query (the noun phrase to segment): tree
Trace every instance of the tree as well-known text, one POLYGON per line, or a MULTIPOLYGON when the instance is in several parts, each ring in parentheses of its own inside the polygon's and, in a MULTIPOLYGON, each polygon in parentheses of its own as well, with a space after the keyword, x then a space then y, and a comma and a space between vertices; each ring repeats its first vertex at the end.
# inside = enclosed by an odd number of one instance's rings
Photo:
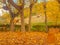
POLYGON ((48 30, 47 19, 46 8, 46 0, 43 0, 44 11, 45 19, 45 25, 47 32, 48 30))
POLYGON ((59 4, 60 4, 60 0, 57 0, 59 4))
POLYGON ((36 0, 29 0, 30 2, 30 7, 29 5, 30 10, 29 21, 29 27, 28 25, 29 29, 28 29, 30 32, 31 28, 31 23, 32 11, 33 5, 38 1, 36 0))
POLYGON ((57 1, 59 4, 59 11, 60 9, 60 0, 57 0, 57 1))
POLYGON ((18 1, 22 4, 18 6, 16 3, 15 4, 13 0, 8 0, 9 3, 16 8, 19 12, 19 14, 22 14, 20 15, 21 19, 21 31, 25 32, 25 28, 24 17, 24 6, 25 0, 20 0, 18 1))
MULTIPOLYGON (((59 11, 60 9, 60 0, 57 0, 57 1, 59 4, 59 11)), ((56 25, 57 23, 57 18, 56 20, 56 25)), ((55 17, 58 18, 58 16, 55 17)))
POLYGON ((6 5, 2 7, 4 8, 2 9, 8 10, 10 14, 11 19, 10 22, 10 30, 13 31, 14 31, 14 19, 18 14, 19 13, 15 14, 12 12, 10 3, 7 4, 6 0, 2 2, 6 5))

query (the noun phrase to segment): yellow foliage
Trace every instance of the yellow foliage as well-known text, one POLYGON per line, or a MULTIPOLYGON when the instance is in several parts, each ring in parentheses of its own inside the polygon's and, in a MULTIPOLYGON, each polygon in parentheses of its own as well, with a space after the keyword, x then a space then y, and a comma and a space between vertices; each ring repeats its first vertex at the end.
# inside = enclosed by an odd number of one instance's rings
POLYGON ((24 11, 24 16, 27 17, 30 15, 30 9, 29 8, 25 8, 24 11))
POLYGON ((2 13, 4 14, 0 17, 7 19, 10 19, 10 14, 5 12, 6 13, 2 13))

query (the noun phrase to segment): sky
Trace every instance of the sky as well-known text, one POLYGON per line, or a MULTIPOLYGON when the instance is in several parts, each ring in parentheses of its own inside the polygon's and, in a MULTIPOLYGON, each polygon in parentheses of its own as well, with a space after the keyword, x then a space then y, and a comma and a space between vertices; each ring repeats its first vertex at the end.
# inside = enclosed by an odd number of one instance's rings
MULTIPOLYGON (((25 3, 25 7, 30 7, 27 5, 31 4, 29 2, 29 0, 24 1, 28 3, 25 3)), ((39 3, 43 1, 42 0, 38 0, 39 3)), ((14 0, 15 3, 17 3, 17 0, 14 0)))
POLYGON ((0 16, 4 15, 3 14, 3 12, 9 12, 3 9, 0 9, 0 16))
MULTIPOLYGON (((41 2, 43 0, 38 0, 38 2, 41 2)), ((15 0, 14 0, 14 2, 18 2, 15 0)))
POLYGON ((0 16, 2 16, 2 10, 0 8, 0 16))

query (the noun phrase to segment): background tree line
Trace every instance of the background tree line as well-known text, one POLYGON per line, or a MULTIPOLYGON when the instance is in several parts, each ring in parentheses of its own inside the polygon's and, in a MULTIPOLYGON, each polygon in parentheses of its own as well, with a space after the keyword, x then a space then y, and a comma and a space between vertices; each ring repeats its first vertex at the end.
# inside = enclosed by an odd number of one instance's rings
MULTIPOLYGON (((18 0, 17 4, 12 0, 4 0, 0 1, 5 5, 3 7, 4 9, 9 11, 11 20, 10 21, 10 30, 13 31, 14 31, 14 22, 13 22, 15 17, 18 16, 19 13, 21 20, 21 31, 25 32, 26 31, 25 28, 24 15, 24 8, 26 3, 29 2, 30 13, 29 16, 29 21, 28 28, 29 26, 28 31, 32 30, 31 29, 31 22, 32 18, 31 20, 32 14, 32 9, 34 5, 35 4, 36 4, 38 0, 18 0), (15 13, 12 11, 16 9, 18 10, 17 13, 15 13), (14 9, 14 8, 15 8, 15 9, 14 9), (13 9, 13 10, 12 10, 12 9, 13 9)), ((46 0, 43 0, 44 13, 45 17, 46 30, 48 30, 47 21, 47 14, 46 9, 47 11, 46 6, 46 0)), ((55 0, 59 3, 60 5, 60 1, 59 0, 55 0)))

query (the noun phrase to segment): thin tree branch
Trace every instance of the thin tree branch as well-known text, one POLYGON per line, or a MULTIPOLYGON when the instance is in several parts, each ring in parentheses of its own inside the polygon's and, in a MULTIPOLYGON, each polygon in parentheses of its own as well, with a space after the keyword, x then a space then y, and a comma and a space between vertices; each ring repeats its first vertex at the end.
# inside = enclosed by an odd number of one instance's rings
MULTIPOLYGON (((19 6, 12 1, 14 0, 8 0, 8 4, 9 3, 13 6, 19 11, 21 10, 19 9, 21 9, 23 4, 20 6, 19 6)), ((23 3, 24 3, 24 2, 23 1, 23 3)))

